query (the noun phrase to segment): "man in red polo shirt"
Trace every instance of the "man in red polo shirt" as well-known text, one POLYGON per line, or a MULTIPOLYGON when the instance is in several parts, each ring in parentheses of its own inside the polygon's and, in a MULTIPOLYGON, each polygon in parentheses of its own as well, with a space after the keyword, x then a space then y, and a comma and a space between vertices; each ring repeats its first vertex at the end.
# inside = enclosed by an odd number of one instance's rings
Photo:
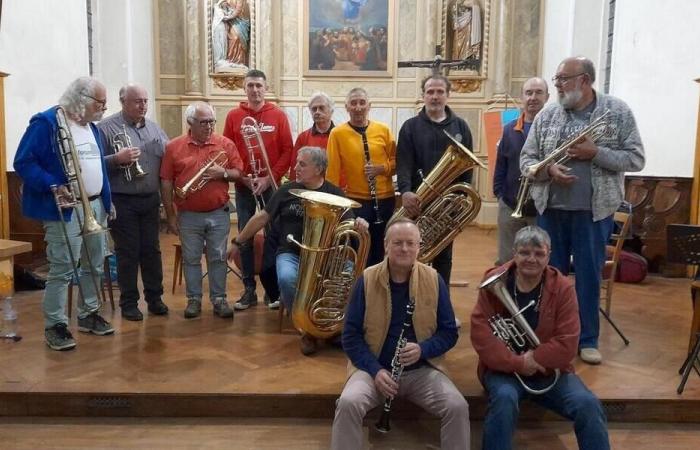
MULTIPOLYGON (((295 142, 290 161, 295 164, 299 149, 303 147, 318 147, 324 150, 326 149, 329 135, 334 126, 332 119, 334 108, 334 101, 325 92, 314 92, 307 105, 314 124, 310 128, 299 134, 295 142)), ((296 172, 292 166, 288 177, 292 181, 296 181, 296 172)))
MULTIPOLYGON (((236 207, 239 233, 258 209, 257 200, 269 201, 273 192, 272 179, 279 185, 280 180, 288 171, 293 147, 289 123, 285 113, 277 106, 264 100, 267 87, 265 74, 259 70, 253 69, 248 71, 244 80, 244 88, 248 101, 240 103, 239 107, 230 111, 227 116, 223 134, 234 142, 239 151, 244 164, 244 176, 236 181, 236 207), (272 173, 268 173, 265 167, 261 168, 261 174, 256 178, 251 177, 250 156, 241 132, 241 124, 245 117, 252 117, 258 123, 258 129, 266 150, 272 173)), ((255 273, 255 257, 252 240, 243 243, 240 250, 242 275, 245 291, 239 300, 235 305, 236 309, 243 310, 257 304, 255 273)), ((255 149, 255 160, 263 161, 262 155, 255 149)))
POLYGON ((216 121, 213 108, 205 102, 196 102, 189 105, 184 114, 190 129, 188 133, 173 140, 167 145, 161 166, 161 193, 168 220, 168 232, 179 234, 182 247, 183 263, 186 286, 187 304, 184 314, 184 318, 195 318, 201 314, 202 289, 201 256, 206 244, 206 254, 209 283, 209 294, 215 315, 224 318, 233 318, 233 311, 226 301, 226 281, 227 267, 226 262, 227 242, 230 226, 229 195, 229 182, 240 179, 243 164, 234 143, 230 140, 213 132, 216 121), (186 193, 181 192, 192 179, 196 179, 186 193), (202 174, 197 175, 210 161, 214 161, 202 174), (172 201, 178 209, 176 214, 172 201))

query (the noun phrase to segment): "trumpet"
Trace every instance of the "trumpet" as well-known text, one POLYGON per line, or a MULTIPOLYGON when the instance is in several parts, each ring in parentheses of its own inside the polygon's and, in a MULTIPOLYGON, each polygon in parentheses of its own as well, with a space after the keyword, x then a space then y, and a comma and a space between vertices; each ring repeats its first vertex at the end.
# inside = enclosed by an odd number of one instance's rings
MULTIPOLYGON (((120 166, 124 171, 124 176, 127 181, 132 181, 133 177, 137 177, 138 178, 146 176, 148 173, 144 171, 137 160, 120 166)), ((124 148, 128 148, 132 147, 132 143, 130 137, 127 133, 125 125, 122 125, 122 131, 114 135, 112 139, 112 145, 116 153, 124 148)))
MULTIPOLYGON (((249 157, 249 164, 251 168, 251 172, 248 176, 252 178, 253 185, 257 185, 257 179, 263 176, 270 176, 272 192, 277 191, 278 185, 272 173, 271 167, 267 152, 262 138, 259 131, 259 125, 253 117, 247 116, 242 120, 241 127, 241 134, 244 140, 249 157), (256 150, 261 155, 262 161, 256 157, 256 150)), ((265 207, 265 202, 262 194, 255 197, 261 210, 265 207)))
POLYGON ((175 193, 181 198, 185 198, 193 192, 201 190, 210 180, 210 178, 204 176, 204 173, 211 167, 216 164, 225 168, 228 162, 228 158, 225 151, 221 150, 214 157, 209 159, 207 163, 205 163, 195 175, 181 187, 175 188, 175 193))
POLYGON ((606 132, 607 128, 607 120, 611 110, 606 110, 604 113, 579 132, 569 137, 556 149, 540 162, 527 167, 520 178, 520 185, 518 193, 516 207, 511 215, 514 218, 521 218, 523 208, 530 196, 530 192, 533 181, 539 171, 543 168, 553 164, 561 165, 566 164, 571 158, 567 151, 576 144, 588 137, 594 142, 601 138, 606 132))
MULTIPOLYGON (((526 310, 535 305, 534 299, 522 309, 518 309, 518 306, 508 292, 505 281, 508 271, 505 270, 490 277, 480 285, 478 289, 485 289, 495 295, 511 316, 505 319, 499 313, 489 319, 489 323, 495 336, 505 343, 510 350, 517 354, 522 354, 529 350, 533 350, 540 345, 540 340, 522 315, 526 310)), ((554 387, 560 376, 560 369, 555 369, 554 378, 547 386, 541 389, 536 389, 530 386, 516 372, 514 375, 526 391, 535 395, 544 394, 554 387)))

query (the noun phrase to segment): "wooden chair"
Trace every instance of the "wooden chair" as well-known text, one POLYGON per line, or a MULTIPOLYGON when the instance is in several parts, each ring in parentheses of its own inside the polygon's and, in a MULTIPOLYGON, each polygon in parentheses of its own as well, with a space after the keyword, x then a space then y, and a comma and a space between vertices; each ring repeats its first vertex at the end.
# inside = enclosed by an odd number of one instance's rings
MULTIPOLYGON (((175 251, 173 267, 173 277, 172 288, 171 293, 174 294, 176 287, 182 284, 182 280, 184 275, 184 268, 182 262, 182 246, 180 242, 178 242, 173 244, 175 248, 175 251)), ((240 279, 241 279, 241 275, 233 268, 227 263, 227 273, 232 273, 240 279)), ((205 272, 202 277, 203 278, 207 277, 208 272, 205 272)), ((203 249, 203 254, 207 253, 206 252, 206 245, 203 249)))
MULTIPOLYGON (((114 297, 113 292, 116 287, 118 290, 118 285, 113 285, 111 278, 111 266, 109 260, 110 254, 106 254, 104 260, 103 273, 104 273, 101 285, 101 300, 104 304, 106 301, 106 292, 109 298, 110 304, 113 312, 115 310, 114 297)), ((67 309, 67 314, 70 318, 72 314, 73 292, 73 278, 68 286, 67 309)))
POLYGON ((604 311, 609 317, 611 308, 611 303, 617 269, 617 267, 625 238, 627 235, 631 224, 631 220, 630 214, 622 212, 616 212, 613 219, 619 228, 619 232, 612 235, 611 239, 615 242, 615 245, 607 245, 607 252, 611 255, 605 262, 602 278, 601 287, 601 299, 605 299, 605 306, 604 311))

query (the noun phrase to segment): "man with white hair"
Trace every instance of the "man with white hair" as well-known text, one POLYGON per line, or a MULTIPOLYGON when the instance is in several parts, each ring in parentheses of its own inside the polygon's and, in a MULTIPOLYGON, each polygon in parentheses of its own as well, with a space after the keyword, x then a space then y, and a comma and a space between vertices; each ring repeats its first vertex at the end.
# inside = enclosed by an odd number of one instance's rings
POLYGON ((43 222, 49 268, 43 301, 44 322, 46 343, 53 350, 70 350, 77 346, 68 328, 68 319, 65 312, 68 288, 74 276, 75 265, 80 265, 80 290, 84 300, 78 304, 78 331, 104 336, 114 332, 112 326, 99 315, 100 304, 94 280, 100 280, 103 272, 104 250, 104 233, 82 236, 80 223, 84 222, 85 214, 80 202, 73 208, 60 207, 56 204, 70 202, 69 181, 60 156, 61 150, 58 143, 59 126, 57 115, 60 107, 65 114, 66 124, 76 150, 79 166, 72 170, 80 175, 92 214, 101 225, 106 226, 107 211, 112 209, 110 190, 99 131, 92 122, 100 120, 106 108, 106 89, 102 83, 91 77, 82 77, 73 81, 60 98, 59 104, 33 116, 20 142, 14 161, 15 171, 23 181, 22 210, 25 216, 43 222), (81 261, 71 261, 74 256, 81 261))
POLYGON ((233 312, 226 299, 226 254, 230 223, 229 198, 229 182, 240 179, 243 164, 234 143, 226 137, 214 133, 215 115, 212 106, 204 102, 194 102, 187 107, 185 114, 190 131, 167 144, 160 171, 162 200, 167 214, 169 232, 180 235, 187 297, 187 306, 184 312, 184 318, 195 318, 201 314, 202 291, 202 277, 201 256, 205 247, 209 282, 209 295, 214 314, 222 318, 233 318, 233 312), (193 188, 183 196, 180 188, 194 180, 193 188), (214 160, 199 178, 201 168, 214 160), (173 190, 178 194, 174 200, 177 210, 177 215, 173 206, 173 190))
POLYGON ((327 146, 329 136, 331 131, 335 126, 332 120, 332 116, 334 111, 334 101, 324 92, 319 91, 312 94, 308 103, 308 109, 314 123, 310 128, 299 134, 295 142, 291 158, 292 163, 290 170, 289 177, 291 181, 295 181, 296 177, 296 172, 294 166, 299 149, 303 147, 318 147, 325 150, 327 146))

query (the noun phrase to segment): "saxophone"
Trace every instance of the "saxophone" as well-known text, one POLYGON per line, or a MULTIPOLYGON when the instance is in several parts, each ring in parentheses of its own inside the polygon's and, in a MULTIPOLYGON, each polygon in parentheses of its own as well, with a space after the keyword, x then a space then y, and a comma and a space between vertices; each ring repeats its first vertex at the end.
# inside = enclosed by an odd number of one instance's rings
MULTIPOLYGON (((480 210, 481 202, 480 196, 472 186, 466 183, 450 184, 461 174, 477 166, 486 170, 485 165, 468 149, 446 131, 444 132, 452 142, 447 148, 441 158, 415 192, 419 198, 422 210, 420 216, 414 219, 420 230, 422 239, 418 261, 429 264, 462 230, 466 225, 474 219, 480 210)), ((401 217, 408 217, 405 207, 401 207, 393 215, 389 223, 401 217)))
POLYGON ((345 308, 352 286, 364 269, 369 249, 369 235, 367 231, 359 232, 354 230, 354 221, 350 220, 340 222, 342 215, 350 208, 360 207, 358 203, 346 198, 327 193, 293 188, 290 193, 300 198, 304 209, 304 222, 302 242, 296 241, 291 234, 287 236, 287 240, 297 245, 301 250, 295 300, 292 307, 291 316, 295 328, 317 338, 328 338, 337 334, 342 330, 345 314, 345 308), (356 239, 359 243, 356 251, 351 245, 351 239, 356 239))
MULTIPOLYGON (((391 363, 392 367, 391 376, 394 381, 398 383, 404 368, 399 359, 401 351, 404 349, 407 343, 406 333, 412 324, 412 319, 415 308, 415 299, 411 298, 406 307, 406 313, 401 332, 398 339, 394 355, 391 363)), ((375 425, 376 430, 382 433, 387 433, 391 430, 390 419, 392 400, 391 398, 386 398, 384 403, 379 421, 375 425)))

